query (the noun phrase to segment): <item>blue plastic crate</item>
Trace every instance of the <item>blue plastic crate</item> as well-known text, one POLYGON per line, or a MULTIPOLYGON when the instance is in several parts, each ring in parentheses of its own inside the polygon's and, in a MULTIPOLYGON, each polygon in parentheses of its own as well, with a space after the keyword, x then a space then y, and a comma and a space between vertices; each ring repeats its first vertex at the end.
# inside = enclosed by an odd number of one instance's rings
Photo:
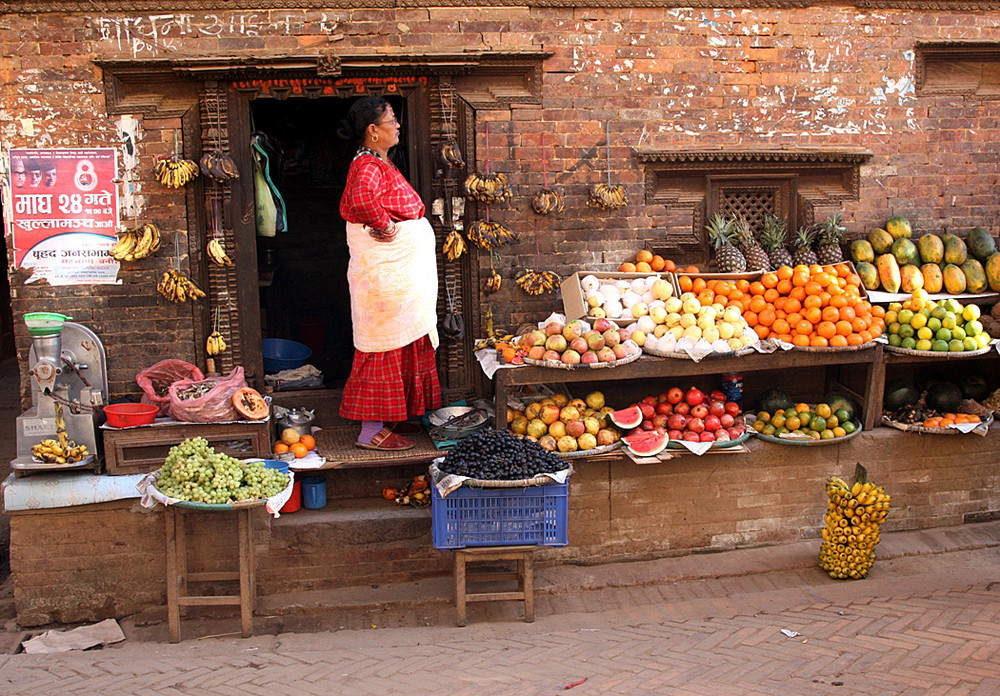
POLYGON ((435 486, 431 485, 432 501, 432 537, 435 548, 445 550, 476 546, 526 545, 551 546, 567 546, 568 491, 569 483, 554 483, 520 488, 474 488, 463 486, 442 498, 435 486))

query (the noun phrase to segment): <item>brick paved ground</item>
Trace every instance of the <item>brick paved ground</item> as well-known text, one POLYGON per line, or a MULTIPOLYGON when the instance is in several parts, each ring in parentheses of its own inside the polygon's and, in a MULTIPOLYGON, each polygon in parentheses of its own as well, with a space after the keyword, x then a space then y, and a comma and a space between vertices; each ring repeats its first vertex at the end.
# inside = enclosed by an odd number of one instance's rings
POLYGON ((50 656, 0 655, 0 693, 63 695, 100 693, 193 694, 556 694, 575 683, 573 694, 765 694, 769 695, 882 694, 997 695, 1000 691, 1000 522, 886 535, 873 573, 861 582, 834 582, 814 567, 816 542, 636 563, 542 569, 535 575, 539 585, 536 623, 525 624, 515 603, 471 605, 467 628, 456 628, 446 579, 353 593, 326 593, 324 598, 265 598, 259 609, 255 637, 245 640, 219 634, 237 629, 236 618, 186 619, 182 644, 170 645, 158 613, 123 621, 128 641, 103 650, 50 656))

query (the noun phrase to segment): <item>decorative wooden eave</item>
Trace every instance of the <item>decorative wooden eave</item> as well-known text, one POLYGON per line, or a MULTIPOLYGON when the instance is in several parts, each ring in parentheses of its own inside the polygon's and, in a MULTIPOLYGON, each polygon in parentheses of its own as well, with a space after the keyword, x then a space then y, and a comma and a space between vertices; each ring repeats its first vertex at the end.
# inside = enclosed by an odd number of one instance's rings
POLYGON ((148 116, 178 116, 190 107, 199 82, 280 79, 319 83, 359 77, 386 76, 407 77, 432 75, 448 79, 454 85, 455 91, 475 108, 497 108, 517 104, 538 104, 541 100, 541 63, 553 53, 542 49, 515 51, 475 51, 444 53, 379 52, 360 54, 301 56, 274 55, 232 56, 210 56, 137 60, 125 59, 99 59, 92 61, 103 70, 108 113, 138 113, 148 116))

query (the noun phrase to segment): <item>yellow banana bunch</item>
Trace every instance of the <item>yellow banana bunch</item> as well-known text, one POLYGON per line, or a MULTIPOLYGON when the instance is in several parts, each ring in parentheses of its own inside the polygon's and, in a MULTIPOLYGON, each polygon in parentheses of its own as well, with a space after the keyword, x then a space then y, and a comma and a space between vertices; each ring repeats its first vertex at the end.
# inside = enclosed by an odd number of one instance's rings
POLYGON ((226 181, 239 178, 239 171, 233 159, 227 154, 215 151, 203 154, 199 162, 199 169, 204 176, 220 181, 226 181))
POLYGON ((530 295, 539 295, 553 291, 559 282, 559 278, 554 272, 545 270, 539 271, 532 269, 524 269, 519 272, 515 278, 515 283, 526 293, 530 295))
POLYGON ((515 339, 513 334, 506 333, 498 329, 492 334, 484 338, 477 341, 474 347, 474 352, 486 348, 492 349, 496 347, 497 343, 505 343, 512 344, 515 339))
POLYGON ((855 475, 850 484, 837 477, 831 477, 827 484, 828 508, 825 518, 819 561, 819 565, 833 577, 839 579, 863 579, 875 561, 874 547, 880 542, 880 525, 888 515, 891 499, 882 486, 876 486, 867 480, 867 473, 862 465, 858 464, 855 475))
POLYGON ((172 302, 179 303, 187 301, 194 301, 206 295, 190 278, 176 270, 171 270, 164 273, 157 287, 157 291, 166 299, 172 302))
POLYGON ((160 247, 161 237, 159 230, 153 223, 147 223, 140 227, 134 228, 123 228, 119 233, 119 240, 109 252, 112 257, 120 261, 133 261, 149 257, 160 247))
POLYGON ((491 174, 481 174, 474 172, 467 177, 464 183, 465 190, 468 197, 483 203, 490 204, 499 203, 512 198, 512 192, 508 185, 507 177, 503 173, 491 174))
POLYGON ((216 330, 209 335, 206 342, 206 351, 208 355, 217 355, 225 351, 228 346, 224 338, 220 332, 216 330))
POLYGON ((517 241, 518 237, 510 229, 499 223, 477 220, 471 224, 467 233, 470 240, 474 242, 479 246, 487 250, 504 246, 517 241))
POLYGON ((492 269, 491 269, 489 277, 484 281, 484 292, 487 294, 492 294, 500 290, 502 282, 502 278, 498 272, 492 269))
POLYGON ((565 206, 563 198, 559 192, 549 189, 544 188, 535 193, 531 201, 531 208, 538 214, 545 215, 562 212, 565 206))
POLYGON ((626 206, 629 202, 629 198, 625 187, 621 185, 613 185, 604 183, 600 183, 591 188, 589 205, 606 210, 615 210, 626 206))
POLYGON ((233 261, 228 255, 221 241, 214 237, 208 242, 206 250, 208 256, 212 262, 221 267, 232 265, 233 261))
POLYGON ((465 252, 466 248, 465 240, 457 230, 452 230, 447 236, 443 245, 443 252, 450 261, 458 258, 465 252))
POLYGON ((90 454, 85 445, 77 445, 73 440, 66 440, 65 444, 55 439, 46 439, 32 446, 32 455, 41 462, 63 464, 80 462, 90 454))
POLYGON ((446 167, 453 168, 463 167, 465 164, 461 151, 456 140, 450 136, 441 147, 440 156, 443 163, 446 167))
POLYGON ((199 174, 200 170, 198 163, 187 159, 175 158, 159 159, 154 166, 154 173, 161 184, 171 188, 179 188, 196 178, 199 174))

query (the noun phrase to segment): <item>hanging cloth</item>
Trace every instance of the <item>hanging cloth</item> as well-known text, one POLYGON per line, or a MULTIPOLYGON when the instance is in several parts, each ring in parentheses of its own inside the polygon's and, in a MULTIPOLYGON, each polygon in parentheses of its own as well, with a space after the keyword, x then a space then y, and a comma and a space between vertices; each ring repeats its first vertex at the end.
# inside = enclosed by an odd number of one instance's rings
POLYGON ((272 160, 276 161, 281 158, 270 139, 260 133, 255 133, 251 140, 251 150, 254 163, 254 177, 257 214, 257 236, 272 237, 277 233, 287 231, 287 216, 285 203, 271 176, 270 168, 272 160))

